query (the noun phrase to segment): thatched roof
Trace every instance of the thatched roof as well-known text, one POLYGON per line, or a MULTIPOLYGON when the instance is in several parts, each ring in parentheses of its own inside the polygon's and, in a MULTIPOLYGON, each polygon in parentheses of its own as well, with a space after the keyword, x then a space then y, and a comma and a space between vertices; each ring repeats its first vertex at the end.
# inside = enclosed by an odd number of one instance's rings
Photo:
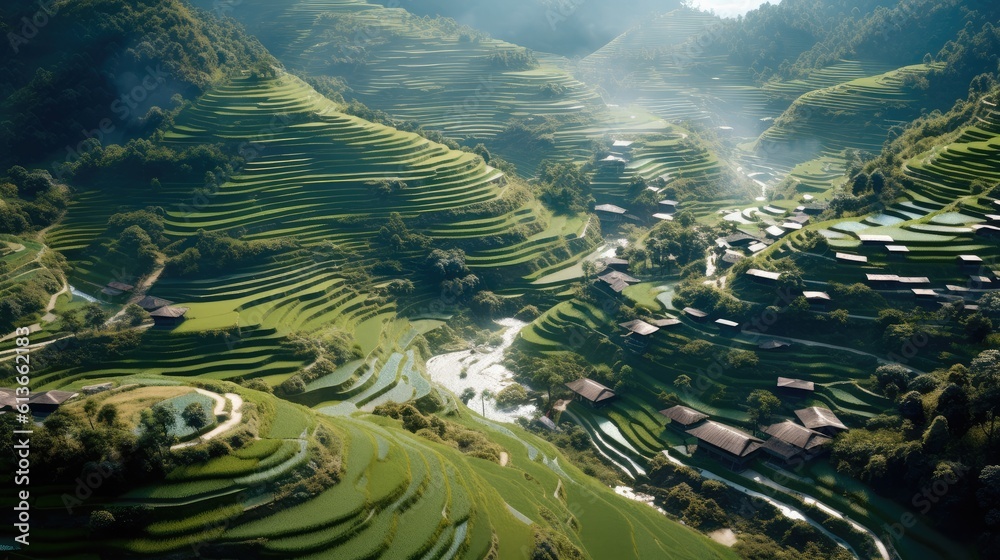
POLYGON ((661 328, 668 327, 678 325, 682 323, 680 319, 674 318, 666 318, 654 320, 649 323, 655 326, 661 328))
POLYGON ((64 391, 53 390, 34 394, 29 399, 29 404, 41 404, 60 405, 64 402, 78 395, 78 393, 64 391))
POLYGON ((761 446, 764 450, 782 458, 788 460, 800 454, 802 450, 794 446, 775 437, 770 438, 761 446))
POLYGON ((603 212, 615 214, 626 214, 626 209, 615 205, 609 204, 604 204, 595 206, 595 212, 603 212))
POLYGON ((689 426, 710 417, 708 415, 683 405, 678 405, 673 407, 659 411, 660 413, 674 421, 685 426, 689 426))
POLYGON ((109 288, 123 292, 127 292, 133 290, 135 286, 119 282, 109 282, 106 286, 109 288))
POLYGON ((743 457, 759 449, 764 441, 738 429, 709 420, 702 424, 685 432, 704 442, 738 457, 743 457))
POLYGON ((832 440, 829 437, 795 423, 790 420, 768 426, 762 430, 771 436, 801 449, 809 451, 813 450, 820 446, 829 444, 832 440))
POLYGON ((808 300, 816 300, 829 301, 832 299, 828 293, 820 291, 804 291, 803 296, 808 300))
POLYGON ((931 280, 927 277, 898 277, 897 282, 904 284, 929 284, 931 280))
POLYGON ((9 408, 13 409, 15 407, 19 404, 17 400, 16 394, 14 389, 0 388, 0 409, 9 408))
POLYGON ((866 275, 866 279, 871 282, 897 282, 901 279, 898 275, 892 274, 876 274, 868 273, 866 275))
POLYGON ((835 256, 837 260, 847 262, 864 263, 868 262, 868 256, 837 252, 835 256))
POLYGON ((715 324, 721 327, 730 328, 737 328, 741 325, 739 323, 731 320, 725 319, 719 318, 721 319, 716 319, 715 324))
POLYGON ((620 326, 628 330, 632 333, 642 336, 647 336, 657 332, 659 328, 639 319, 634 320, 623 323, 620 323, 620 326))
POLYGON ((844 430, 848 429, 836 415, 833 411, 827 408, 819 407, 808 407, 810 408, 799 409, 794 412, 804 426, 810 429, 827 428, 834 428, 844 430))
POLYGON ((164 306, 150 313, 150 316, 162 318, 176 318, 183 317, 188 310, 188 308, 180 307, 164 306))
POLYGON ((174 303, 171 301, 147 295, 135 303, 147 311, 153 311, 162 307, 168 306, 174 303))
POLYGON ((814 382, 782 377, 778 377, 776 386, 780 388, 784 388, 797 389, 809 391, 815 391, 815 386, 814 382))
POLYGON ((695 308, 689 307, 684 307, 683 312, 687 315, 696 318, 704 318, 708 316, 707 312, 695 308))
POLYGON ((983 262, 982 258, 976 255, 959 255, 955 258, 960 262, 964 264, 979 264, 983 262))
POLYGON ((910 252, 908 247, 904 245, 891 244, 887 244, 885 247, 889 253, 904 254, 910 252))
POLYGON ((746 271, 746 274, 753 277, 767 280, 776 281, 780 279, 781 273, 777 272, 773 272, 765 271, 759 269, 751 268, 746 271))
POLYGON ((615 393, 609 388, 595 381, 588 378, 583 378, 565 384, 565 386, 585 399, 595 403, 603 401, 614 397, 615 393))

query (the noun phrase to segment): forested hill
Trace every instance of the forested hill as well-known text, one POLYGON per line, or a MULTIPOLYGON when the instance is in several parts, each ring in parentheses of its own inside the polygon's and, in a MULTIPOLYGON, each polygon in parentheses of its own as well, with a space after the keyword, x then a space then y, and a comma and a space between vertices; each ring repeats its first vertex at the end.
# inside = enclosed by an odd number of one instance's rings
POLYGON ((165 113, 177 104, 173 96, 194 97, 226 75, 275 62, 256 39, 245 34, 232 21, 222 21, 179 0, 94 0, 83 2, 60 0, 43 5, 31 0, 9 0, 0 9, 0 30, 6 38, 5 53, 0 59, 0 166, 43 164, 48 157, 74 160, 86 146, 82 143, 92 136, 106 144, 148 135, 161 123, 165 113))

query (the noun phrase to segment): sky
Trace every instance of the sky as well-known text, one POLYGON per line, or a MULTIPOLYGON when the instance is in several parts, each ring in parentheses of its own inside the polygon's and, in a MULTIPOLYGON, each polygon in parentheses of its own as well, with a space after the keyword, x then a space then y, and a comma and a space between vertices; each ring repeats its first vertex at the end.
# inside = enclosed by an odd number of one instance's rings
MULTIPOLYGON (((745 13, 766 2, 763 0, 693 0, 695 6, 704 10, 712 10, 718 15, 724 17, 734 17, 745 13)), ((780 0, 769 0, 773 4, 777 4, 780 0)))

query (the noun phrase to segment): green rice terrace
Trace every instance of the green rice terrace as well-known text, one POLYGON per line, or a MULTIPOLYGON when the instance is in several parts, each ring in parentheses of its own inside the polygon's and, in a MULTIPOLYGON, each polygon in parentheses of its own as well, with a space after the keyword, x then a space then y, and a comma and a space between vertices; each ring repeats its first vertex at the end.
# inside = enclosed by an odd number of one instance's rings
POLYGON ((392 0, 110 0, 56 3, 46 25, 30 0, 9 0, 0 22, 15 54, 0 61, 0 434, 3 508, 0 551, 13 559, 197 558, 376 560, 1000 560, 1000 7, 987 3, 786 0, 731 14, 712 2, 663 2, 610 42, 576 48, 611 28, 585 3, 526 0, 502 3, 511 14, 538 13, 575 59, 514 45, 542 20, 489 35, 478 29, 496 6, 456 0, 428 0, 418 8, 392 0))
MULTIPOLYGON (((193 447, 188 456, 195 462, 171 468, 162 483, 134 487, 82 502, 55 486, 37 487, 39 516, 75 507, 107 515, 133 513, 129 532, 90 533, 87 555, 78 555, 80 538, 85 538, 89 530, 36 527, 38 545, 31 549, 36 558, 92 558, 123 554, 156 556, 237 554, 273 558, 522 558, 538 539, 557 534, 590 557, 723 559, 736 557, 726 548, 679 524, 667 523, 651 507, 621 499, 571 465, 560 461, 554 446, 520 429, 480 423, 464 414, 439 426, 442 437, 411 433, 412 415, 400 422, 384 415, 333 419, 237 385, 208 382, 200 392, 228 400, 222 419, 240 412, 243 421, 211 437, 210 449, 232 448, 230 452, 200 461, 193 447), (471 433, 470 428, 489 438, 487 447, 480 441, 463 449, 447 444, 454 434, 471 433), (633 537, 625 544, 618 538, 624 530, 633 537)), ((117 410, 114 430, 137 425, 142 408, 176 407, 196 392, 190 386, 175 382, 135 378, 112 390, 66 405, 65 412, 83 422, 87 403, 117 410)))

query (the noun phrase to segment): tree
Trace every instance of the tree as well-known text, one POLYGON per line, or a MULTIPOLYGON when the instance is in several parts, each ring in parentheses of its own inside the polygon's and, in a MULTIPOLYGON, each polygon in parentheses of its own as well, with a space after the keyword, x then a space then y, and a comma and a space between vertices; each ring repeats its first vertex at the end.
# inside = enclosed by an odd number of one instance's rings
POLYGON ((174 442, 175 438, 171 430, 175 422, 175 409, 170 404, 155 406, 149 409, 142 410, 140 418, 140 426, 141 432, 138 442, 140 448, 148 449, 155 453, 162 461, 165 457, 164 453, 165 449, 174 442))
POLYGON ((102 423, 110 427, 114 425, 118 419, 119 413, 117 406, 113 403, 107 403, 101 407, 97 415, 97 420, 102 423))
POLYGON ((900 415, 904 418, 911 421, 916 425, 923 425, 925 418, 921 394, 916 391, 910 391, 901 397, 899 404, 900 415))
POLYGON ((89 528, 96 533, 100 533, 109 529, 115 524, 115 518, 113 514, 106 510, 96 510, 90 513, 89 528))
POLYGON ((93 399, 89 399, 84 402, 83 409, 85 414, 92 429, 94 429, 94 423, 93 421, 95 413, 98 411, 98 403, 93 399))
POLYGON ((906 368, 898 364, 887 364, 877 368, 875 374, 875 379, 876 385, 881 393, 891 399, 895 399, 899 394, 907 390, 911 372, 906 368))
POLYGON ((685 374, 680 374, 675 379, 673 383, 674 386, 683 389, 689 389, 691 386, 692 378, 685 374))
POLYGON ((139 306, 135 304, 130 304, 124 309, 123 316, 123 320, 126 325, 134 327, 142 324, 147 319, 147 313, 139 306))
POLYGON ((934 415, 944 416, 948 421, 948 425, 953 436, 960 437, 968 431, 970 422, 969 397, 966 389, 951 382, 938 397, 934 415))
POLYGON ((182 417, 186 425, 193 429, 196 433, 208 424, 210 420, 209 416, 201 402, 193 402, 188 404, 182 412, 182 417))
POLYGON ((771 420, 775 411, 781 406, 781 401, 769 391, 758 389, 751 392, 747 400, 748 408, 748 415, 749 419, 754 426, 761 426, 769 423, 771 420))
POLYGON ((923 435, 922 440, 924 450, 929 453, 936 453, 942 451, 947 445, 951 437, 949 430, 947 419, 943 416, 936 416, 931 423, 923 435))
POLYGON ((975 313, 967 318, 964 325, 966 334, 971 342, 978 343, 982 342, 993 330, 994 326, 992 320, 979 313, 975 313))
POLYGON ((108 313, 96 303, 88 303, 84 308, 84 313, 83 322, 87 327, 95 329, 100 328, 104 324, 108 317, 108 313))
POLYGON ((469 387, 464 389, 461 394, 459 398, 464 404, 468 405, 468 402, 476 396, 476 392, 473 388, 469 387))
POLYGON ((591 280, 596 274, 598 272, 596 264, 592 261, 588 260, 584 260, 582 264, 582 270, 584 275, 584 279, 587 281, 591 280))

